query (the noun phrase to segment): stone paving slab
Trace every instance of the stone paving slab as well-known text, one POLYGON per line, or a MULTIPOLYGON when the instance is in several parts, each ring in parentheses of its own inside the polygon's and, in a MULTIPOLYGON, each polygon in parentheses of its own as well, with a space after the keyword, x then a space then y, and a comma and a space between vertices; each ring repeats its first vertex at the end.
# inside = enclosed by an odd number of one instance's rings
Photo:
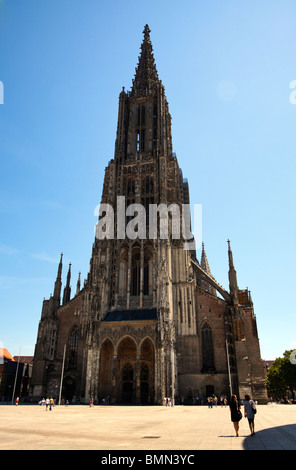
POLYGON ((255 420, 255 436, 251 437, 247 420, 244 417, 240 423, 240 436, 236 437, 230 418, 229 408, 215 407, 211 410, 206 406, 145 407, 127 406, 78 406, 55 406, 51 412, 43 406, 35 405, 0 405, 0 450, 105 450, 123 451, 134 450, 164 450, 168 451, 197 450, 296 450, 296 405, 258 405, 255 420))

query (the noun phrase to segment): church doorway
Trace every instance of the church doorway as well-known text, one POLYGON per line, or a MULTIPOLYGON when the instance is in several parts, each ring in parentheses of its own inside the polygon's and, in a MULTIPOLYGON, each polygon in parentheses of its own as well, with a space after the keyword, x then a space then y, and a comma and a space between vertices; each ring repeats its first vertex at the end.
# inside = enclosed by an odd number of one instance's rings
POLYGON ((131 364, 127 363, 123 368, 122 373, 122 403, 126 404, 134 402, 133 401, 133 393, 134 385, 133 387, 134 377, 134 373, 131 364))
POLYGON ((211 397, 214 396, 215 392, 214 391, 214 385, 210 384, 206 385, 206 395, 207 397, 211 397))
POLYGON ((135 403, 136 399, 136 382, 135 371, 137 354, 137 350, 135 342, 130 337, 126 337, 121 340, 118 348, 118 352, 117 356, 118 360, 120 374, 119 381, 119 402, 126 404, 130 404, 135 403))
POLYGON ((69 401, 70 402, 71 402, 75 395, 76 389, 76 384, 75 380, 71 377, 67 377, 64 379, 62 393, 64 399, 69 401))
POLYGON ((155 349, 153 343, 149 337, 145 338, 138 349, 134 340, 130 336, 125 336, 119 344, 117 355, 118 366, 117 371, 117 402, 124 404, 141 404, 146 405, 154 403, 154 386, 155 364, 155 349))

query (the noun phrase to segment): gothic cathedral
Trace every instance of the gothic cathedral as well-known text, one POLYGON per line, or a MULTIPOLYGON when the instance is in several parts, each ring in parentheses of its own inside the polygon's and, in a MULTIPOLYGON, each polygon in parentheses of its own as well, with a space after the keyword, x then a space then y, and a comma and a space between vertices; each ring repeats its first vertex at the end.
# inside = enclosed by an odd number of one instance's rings
MULTIPOLYGON (((127 92, 123 89, 119 96, 118 122, 114 157, 105 169, 101 206, 108 205, 113 208, 114 221, 112 227, 115 237, 95 237, 87 279, 81 287, 79 274, 75 295, 71 299, 71 264, 62 296, 62 254, 52 297, 44 301, 35 349, 31 394, 34 400, 50 396, 73 400, 77 403, 88 403, 92 396, 95 404, 107 398, 111 404, 162 404, 164 397, 171 397, 178 404, 180 397, 188 404, 197 396, 237 394, 242 399, 247 392, 262 404, 267 398, 255 316, 250 291, 239 289, 230 244, 228 240, 229 276, 229 291, 220 286, 212 276, 203 244, 200 262, 196 258, 194 249, 185 249, 186 241, 181 233, 179 237, 173 235, 172 217, 168 217, 167 236, 149 236, 150 206, 163 205, 180 209, 189 203, 189 189, 172 148, 171 118, 163 84, 159 79, 154 59, 149 28, 146 24, 139 60, 131 90, 127 92), (118 218, 124 218, 126 228, 132 221, 133 211, 128 212, 136 203, 147 210, 140 236, 127 236, 121 225, 118 237, 118 218)), ((100 221, 107 213, 101 212, 100 221)))

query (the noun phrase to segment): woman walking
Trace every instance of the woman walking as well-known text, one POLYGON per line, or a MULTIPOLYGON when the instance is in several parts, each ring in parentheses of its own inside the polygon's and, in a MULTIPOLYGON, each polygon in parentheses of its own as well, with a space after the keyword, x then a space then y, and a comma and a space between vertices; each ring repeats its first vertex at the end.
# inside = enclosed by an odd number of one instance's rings
POLYGON ((239 422, 242 418, 242 414, 240 410, 240 405, 237 399, 237 396, 232 394, 229 405, 230 409, 231 417, 231 421, 233 422, 234 428, 236 432, 236 437, 240 436, 239 435, 239 422))
POLYGON ((251 398, 250 395, 245 395, 245 404, 244 402, 245 418, 246 416, 248 420, 251 433, 251 437, 255 435, 254 428, 254 417, 256 413, 256 407, 254 402, 251 398))

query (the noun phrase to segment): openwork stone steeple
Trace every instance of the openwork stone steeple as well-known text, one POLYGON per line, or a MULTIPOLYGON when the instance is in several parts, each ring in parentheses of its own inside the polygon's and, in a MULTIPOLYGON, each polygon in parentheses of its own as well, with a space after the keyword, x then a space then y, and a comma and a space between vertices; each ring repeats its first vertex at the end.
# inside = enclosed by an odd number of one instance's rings
POLYGON ((144 38, 141 47, 141 53, 139 57, 139 60, 133 84, 131 95, 139 97, 149 95, 156 92, 159 80, 153 54, 153 49, 150 37, 150 30, 148 25, 146 25, 143 32, 144 38))
POLYGON ((137 161, 145 159, 156 158, 162 155, 172 157, 172 149, 171 118, 163 84, 159 79, 154 59, 149 27, 146 25, 144 29, 144 38, 141 46, 141 50, 131 91, 127 92, 123 89, 119 96, 119 105, 117 131, 115 147, 115 159, 123 161, 130 160, 137 161))

